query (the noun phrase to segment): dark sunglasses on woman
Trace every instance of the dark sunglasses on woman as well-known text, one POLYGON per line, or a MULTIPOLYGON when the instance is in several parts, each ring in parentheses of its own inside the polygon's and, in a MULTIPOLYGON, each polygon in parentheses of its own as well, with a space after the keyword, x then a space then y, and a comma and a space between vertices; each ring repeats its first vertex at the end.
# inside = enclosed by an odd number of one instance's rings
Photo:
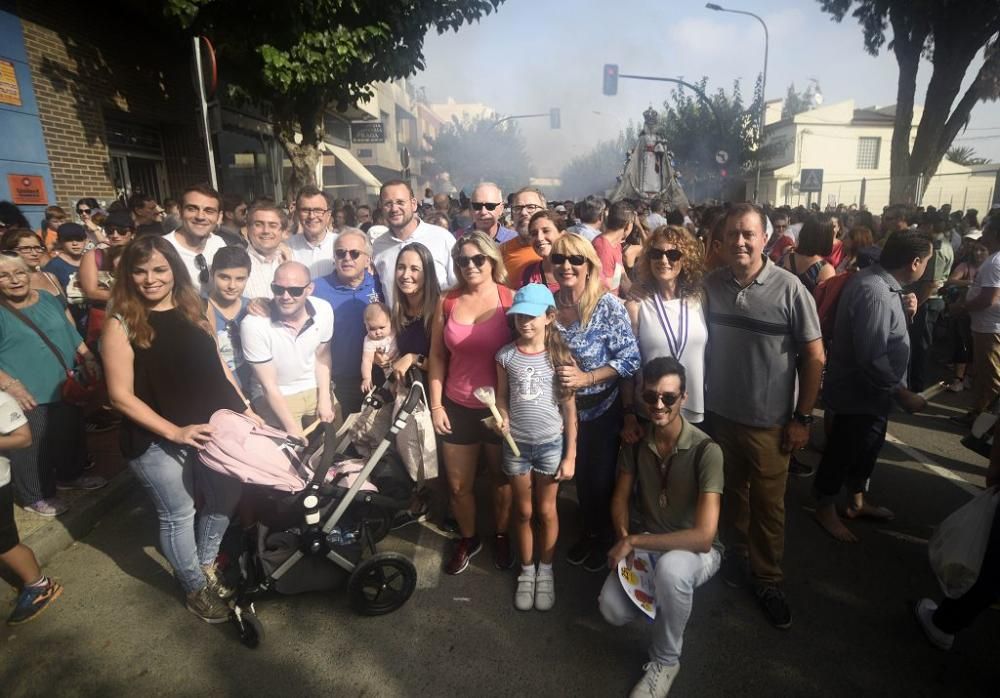
POLYGON ((586 264, 587 260, 585 256, 580 254, 566 255, 558 253, 552 253, 550 256, 551 263, 556 266, 563 265, 568 260, 572 266, 582 266, 586 264))
POLYGON ((483 268, 487 258, 485 254, 477 254, 472 256, 468 256, 462 255, 457 257, 456 260, 460 268, 465 268, 471 263, 475 265, 476 268, 483 268))
POLYGON ((648 256, 651 261, 660 261, 665 257, 671 264, 678 262, 683 256, 683 251, 676 249, 672 249, 664 250, 656 248, 652 248, 647 252, 648 256))

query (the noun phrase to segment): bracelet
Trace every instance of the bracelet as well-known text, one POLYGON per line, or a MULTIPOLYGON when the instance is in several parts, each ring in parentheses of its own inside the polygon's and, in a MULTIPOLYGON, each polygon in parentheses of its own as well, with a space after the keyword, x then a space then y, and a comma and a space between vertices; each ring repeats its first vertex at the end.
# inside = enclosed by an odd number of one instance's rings
POLYGON ((430 408, 430 411, 441 410, 445 409, 443 405, 437 405, 439 406, 434 406, 430 408))

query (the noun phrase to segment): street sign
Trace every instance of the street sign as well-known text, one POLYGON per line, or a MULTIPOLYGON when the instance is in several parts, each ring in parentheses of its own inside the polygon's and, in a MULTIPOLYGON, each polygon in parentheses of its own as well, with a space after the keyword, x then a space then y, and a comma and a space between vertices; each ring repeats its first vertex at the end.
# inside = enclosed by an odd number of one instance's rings
POLYGON ((385 135, 384 126, 381 121, 365 121, 361 122, 351 122, 351 137, 352 143, 356 143, 376 144, 385 142, 385 135))
POLYGON ((799 191, 804 193, 813 192, 818 193, 822 191, 824 169, 802 169, 801 172, 799 191))
POLYGON ((715 157, 717 164, 724 165, 728 162, 729 156, 726 150, 721 150, 717 152, 715 157))

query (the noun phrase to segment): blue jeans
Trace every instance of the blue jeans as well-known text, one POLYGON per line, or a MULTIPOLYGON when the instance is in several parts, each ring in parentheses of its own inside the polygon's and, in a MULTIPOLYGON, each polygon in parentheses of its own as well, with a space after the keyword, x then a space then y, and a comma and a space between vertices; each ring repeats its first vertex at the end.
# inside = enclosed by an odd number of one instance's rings
POLYGON ((202 567, 214 561, 231 516, 239 499, 240 483, 220 475, 211 473, 199 463, 194 449, 169 443, 154 443, 141 455, 129 461, 129 466, 151 496, 158 515, 160 546, 185 592, 189 593, 200 590, 206 583, 202 567), (205 503, 199 523, 196 540, 194 492, 196 470, 201 493, 204 495, 205 503))
POLYGON ((547 443, 537 444, 529 444, 521 442, 516 442, 521 455, 516 457, 505 440, 502 447, 502 471, 509 477, 524 475, 532 471, 543 475, 554 476, 560 466, 564 451, 564 438, 562 434, 556 439, 547 443))

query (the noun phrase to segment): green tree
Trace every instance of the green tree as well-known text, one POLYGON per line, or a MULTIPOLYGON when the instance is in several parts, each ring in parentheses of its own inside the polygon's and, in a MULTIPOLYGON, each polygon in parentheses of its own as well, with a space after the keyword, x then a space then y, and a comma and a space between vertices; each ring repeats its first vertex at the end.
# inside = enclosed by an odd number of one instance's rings
POLYGON ((891 148, 891 175, 890 202, 911 203, 918 199, 917 180, 929 181, 958 132, 967 125, 971 111, 977 102, 1000 98, 1000 2, 991 0, 876 0, 818 0, 823 9, 840 22, 854 6, 852 15, 862 25, 865 49, 874 56, 885 45, 895 56, 899 69, 894 127, 891 148), (924 110, 911 147, 910 142, 918 68, 922 55, 931 62, 932 70, 924 101, 924 110), (984 52, 984 63, 964 93, 959 97, 963 81, 972 62, 980 51, 984 52), (886 46, 887 32, 891 27, 891 39, 886 46))
POLYGON ((525 141, 515 122, 509 121, 496 125, 494 118, 480 118, 473 120, 459 121, 455 119, 449 124, 444 125, 433 142, 431 153, 434 162, 425 166, 424 174, 434 176, 447 171, 454 186, 471 194, 472 188, 480 181, 488 180, 497 183, 504 192, 508 193, 526 185, 533 174, 533 166, 527 152, 525 141))
POLYGON ((976 156, 975 151, 972 147, 966 146, 955 146, 948 149, 944 157, 955 164, 964 166, 988 164, 990 162, 989 158, 985 158, 976 156))
POLYGON ((601 141, 587 154, 574 158, 563 167, 560 176, 562 183, 557 196, 576 200, 591 194, 603 194, 615 186, 617 177, 621 172, 630 143, 634 142, 634 136, 628 137, 622 132, 617 138, 601 141))
POLYGON ((216 47, 220 77, 229 85, 232 95, 270 106, 277 137, 292 163, 292 188, 315 183, 315 170, 324 133, 324 115, 329 107, 346 106, 372 96, 372 83, 402 78, 424 68, 423 43, 427 31, 433 27, 440 33, 458 29, 496 10, 504 0, 290 0, 282 3, 271 0, 165 0, 165 13, 193 35, 206 35, 216 47), (297 143, 295 132, 302 133, 297 143))
POLYGON ((796 91, 794 83, 791 83, 788 88, 787 94, 782 106, 781 119, 787 119, 793 117, 798 114, 809 110, 813 108, 813 101, 815 93, 811 85, 805 92, 800 93, 796 91))

